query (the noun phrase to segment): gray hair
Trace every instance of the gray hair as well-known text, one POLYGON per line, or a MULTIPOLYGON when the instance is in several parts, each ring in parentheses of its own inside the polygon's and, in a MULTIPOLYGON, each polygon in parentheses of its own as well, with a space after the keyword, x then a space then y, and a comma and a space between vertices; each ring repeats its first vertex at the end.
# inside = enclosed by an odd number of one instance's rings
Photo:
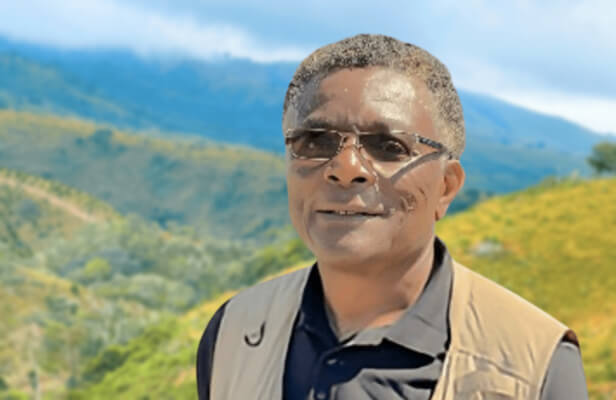
POLYGON ((465 147, 465 131, 462 107, 457 91, 453 85, 449 71, 438 59, 426 51, 414 45, 383 35, 360 34, 319 48, 302 61, 295 73, 286 93, 283 109, 283 121, 289 107, 299 112, 300 106, 300 99, 308 84, 313 85, 317 84, 330 73, 343 68, 381 66, 394 69, 410 77, 415 77, 423 81, 432 94, 437 109, 435 119, 442 133, 443 140, 455 158, 459 159, 465 147))

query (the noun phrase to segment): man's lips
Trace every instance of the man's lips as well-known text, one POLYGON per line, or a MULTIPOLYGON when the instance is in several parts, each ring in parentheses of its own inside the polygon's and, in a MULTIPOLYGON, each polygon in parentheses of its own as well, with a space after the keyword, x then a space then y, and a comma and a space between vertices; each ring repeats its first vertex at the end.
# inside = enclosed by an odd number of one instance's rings
POLYGON ((374 217, 381 216, 384 214, 368 210, 358 209, 320 209, 315 212, 322 214, 337 216, 353 216, 374 217))

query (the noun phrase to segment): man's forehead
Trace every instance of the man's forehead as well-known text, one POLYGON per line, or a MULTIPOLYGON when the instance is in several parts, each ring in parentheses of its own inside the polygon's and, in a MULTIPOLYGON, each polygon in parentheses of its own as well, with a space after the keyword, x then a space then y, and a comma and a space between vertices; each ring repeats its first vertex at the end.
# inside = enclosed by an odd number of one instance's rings
POLYGON ((353 68, 341 69, 329 74, 325 77, 314 87, 316 95, 320 95, 328 98, 347 95, 368 96, 374 101, 388 101, 401 99, 411 101, 416 95, 416 87, 420 81, 407 76, 396 70, 385 67, 366 67, 364 68, 353 68))
POLYGON ((417 115, 418 108, 432 103, 421 98, 427 91, 421 81, 407 76, 399 71, 384 67, 368 67, 366 68, 350 68, 338 70, 307 86, 299 115, 298 123, 304 126, 343 129, 354 125, 361 130, 371 130, 371 128, 408 129, 413 117, 417 115))

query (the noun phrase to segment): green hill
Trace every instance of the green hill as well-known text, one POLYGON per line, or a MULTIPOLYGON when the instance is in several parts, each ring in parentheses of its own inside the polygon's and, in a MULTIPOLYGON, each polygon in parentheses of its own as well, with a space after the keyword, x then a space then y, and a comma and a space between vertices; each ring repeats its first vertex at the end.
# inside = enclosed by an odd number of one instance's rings
MULTIPOLYGON (((547 182, 519 193, 491 199, 467 211, 445 219, 438 226, 439 235, 444 239, 454 257, 474 269, 520 294, 571 326, 580 338, 587 379, 593 400, 616 397, 616 344, 616 312, 616 275, 612 269, 616 257, 616 178, 591 181, 547 182)), ((196 347, 205 325, 215 310, 232 293, 228 293, 191 311, 180 318, 172 319, 154 327, 141 337, 102 356, 89 366, 97 378, 73 392, 73 399, 172 399, 194 397, 196 388, 194 367, 196 347), (103 361, 112 358, 118 361, 112 365, 103 361)))
MULTIPOLYGON (((110 206, 88 195, 61 184, 12 170, 0 169, 0 245, 4 250, 4 258, 10 253, 23 256, 30 255, 45 247, 45 243, 52 239, 67 239, 85 225, 119 217, 110 206)), ((0 254, 0 262, 4 259, 0 254)))
POLYGON ((258 250, 248 245, 200 235, 185 227, 176 227, 170 231, 136 216, 123 216, 107 204, 85 193, 57 182, 6 169, 0 169, 0 337, 0 399, 21 398, 18 393, 31 393, 37 385, 47 398, 63 398, 67 390, 94 379, 88 365, 105 351, 112 351, 116 345, 124 344, 160 319, 183 313, 197 304, 230 289, 253 283, 262 276, 282 268, 285 262, 307 258, 309 253, 288 231, 279 231, 273 237, 278 240, 258 250))
MULTIPOLYGON (((86 278, 81 281, 62 278, 51 267, 48 256, 60 249, 59 243, 67 244, 82 238, 84 230, 93 229, 123 219, 110 206, 84 193, 56 182, 5 169, 0 169, 0 300, 2 317, 0 321, 0 380, 11 389, 8 395, 0 389, 0 398, 18 398, 34 386, 44 389, 45 394, 64 392, 66 387, 76 384, 81 364, 112 344, 122 344, 142 332, 144 328, 160 318, 161 312, 127 297, 113 297, 99 294, 86 278)), ((93 278, 96 272, 96 263, 82 265, 82 277, 93 278)), ((109 274, 114 271, 106 264, 109 274)))
POLYGON ((61 183, 10 170, 0 168, 0 262, 7 265, 18 265, 45 271, 89 288, 98 295, 106 298, 135 301, 153 310, 184 311, 207 298, 217 295, 227 288, 237 287, 265 275, 273 265, 278 265, 277 253, 281 251, 307 251, 297 241, 289 229, 279 229, 271 234, 269 246, 259 248, 246 243, 197 234, 190 227, 172 226, 169 231, 136 215, 123 216, 105 202, 61 183))
POLYGON ((224 238, 258 238, 267 242, 268 238, 262 234, 268 230, 288 224, 283 158, 263 152, 218 144, 195 138, 182 140, 159 139, 151 135, 129 134, 84 121, 5 110, 0 110, 0 166, 56 180, 90 194, 110 204, 122 214, 135 214, 166 227, 173 225, 191 225, 199 233, 224 238))
MULTIPOLYGON (((137 302, 103 298, 87 288, 44 271, 0 262, 0 306, 2 316, 0 323, 0 379, 10 388, 21 393, 33 391, 33 386, 40 386, 47 395, 62 393, 67 386, 72 387, 78 383, 81 365, 109 346, 123 344, 142 332, 144 328, 160 318, 160 312, 148 309, 137 302), (31 384, 33 378, 39 383, 31 384)), ((4 399, 4 392, 0 389, 0 398, 4 399)))

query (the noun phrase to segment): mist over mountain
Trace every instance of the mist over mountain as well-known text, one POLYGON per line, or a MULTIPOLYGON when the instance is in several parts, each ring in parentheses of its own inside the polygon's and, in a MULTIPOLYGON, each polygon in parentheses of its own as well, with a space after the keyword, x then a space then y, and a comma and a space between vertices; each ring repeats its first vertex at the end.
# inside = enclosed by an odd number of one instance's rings
MULTIPOLYGON (((290 63, 259 64, 240 59, 218 59, 208 63, 188 60, 155 58, 145 59, 123 51, 64 51, 2 40, 0 44, 0 107, 81 117, 127 129, 185 132, 219 141, 250 146, 279 153, 284 151, 280 125, 284 93, 297 65, 290 63)), ((593 145, 603 137, 581 126, 563 119, 538 113, 486 96, 461 90, 460 94, 464 110, 467 130, 467 147, 462 159, 468 174, 466 187, 491 192, 505 192, 522 188, 535 183, 550 175, 567 175, 574 171, 585 174, 589 171, 584 161, 593 145)))

